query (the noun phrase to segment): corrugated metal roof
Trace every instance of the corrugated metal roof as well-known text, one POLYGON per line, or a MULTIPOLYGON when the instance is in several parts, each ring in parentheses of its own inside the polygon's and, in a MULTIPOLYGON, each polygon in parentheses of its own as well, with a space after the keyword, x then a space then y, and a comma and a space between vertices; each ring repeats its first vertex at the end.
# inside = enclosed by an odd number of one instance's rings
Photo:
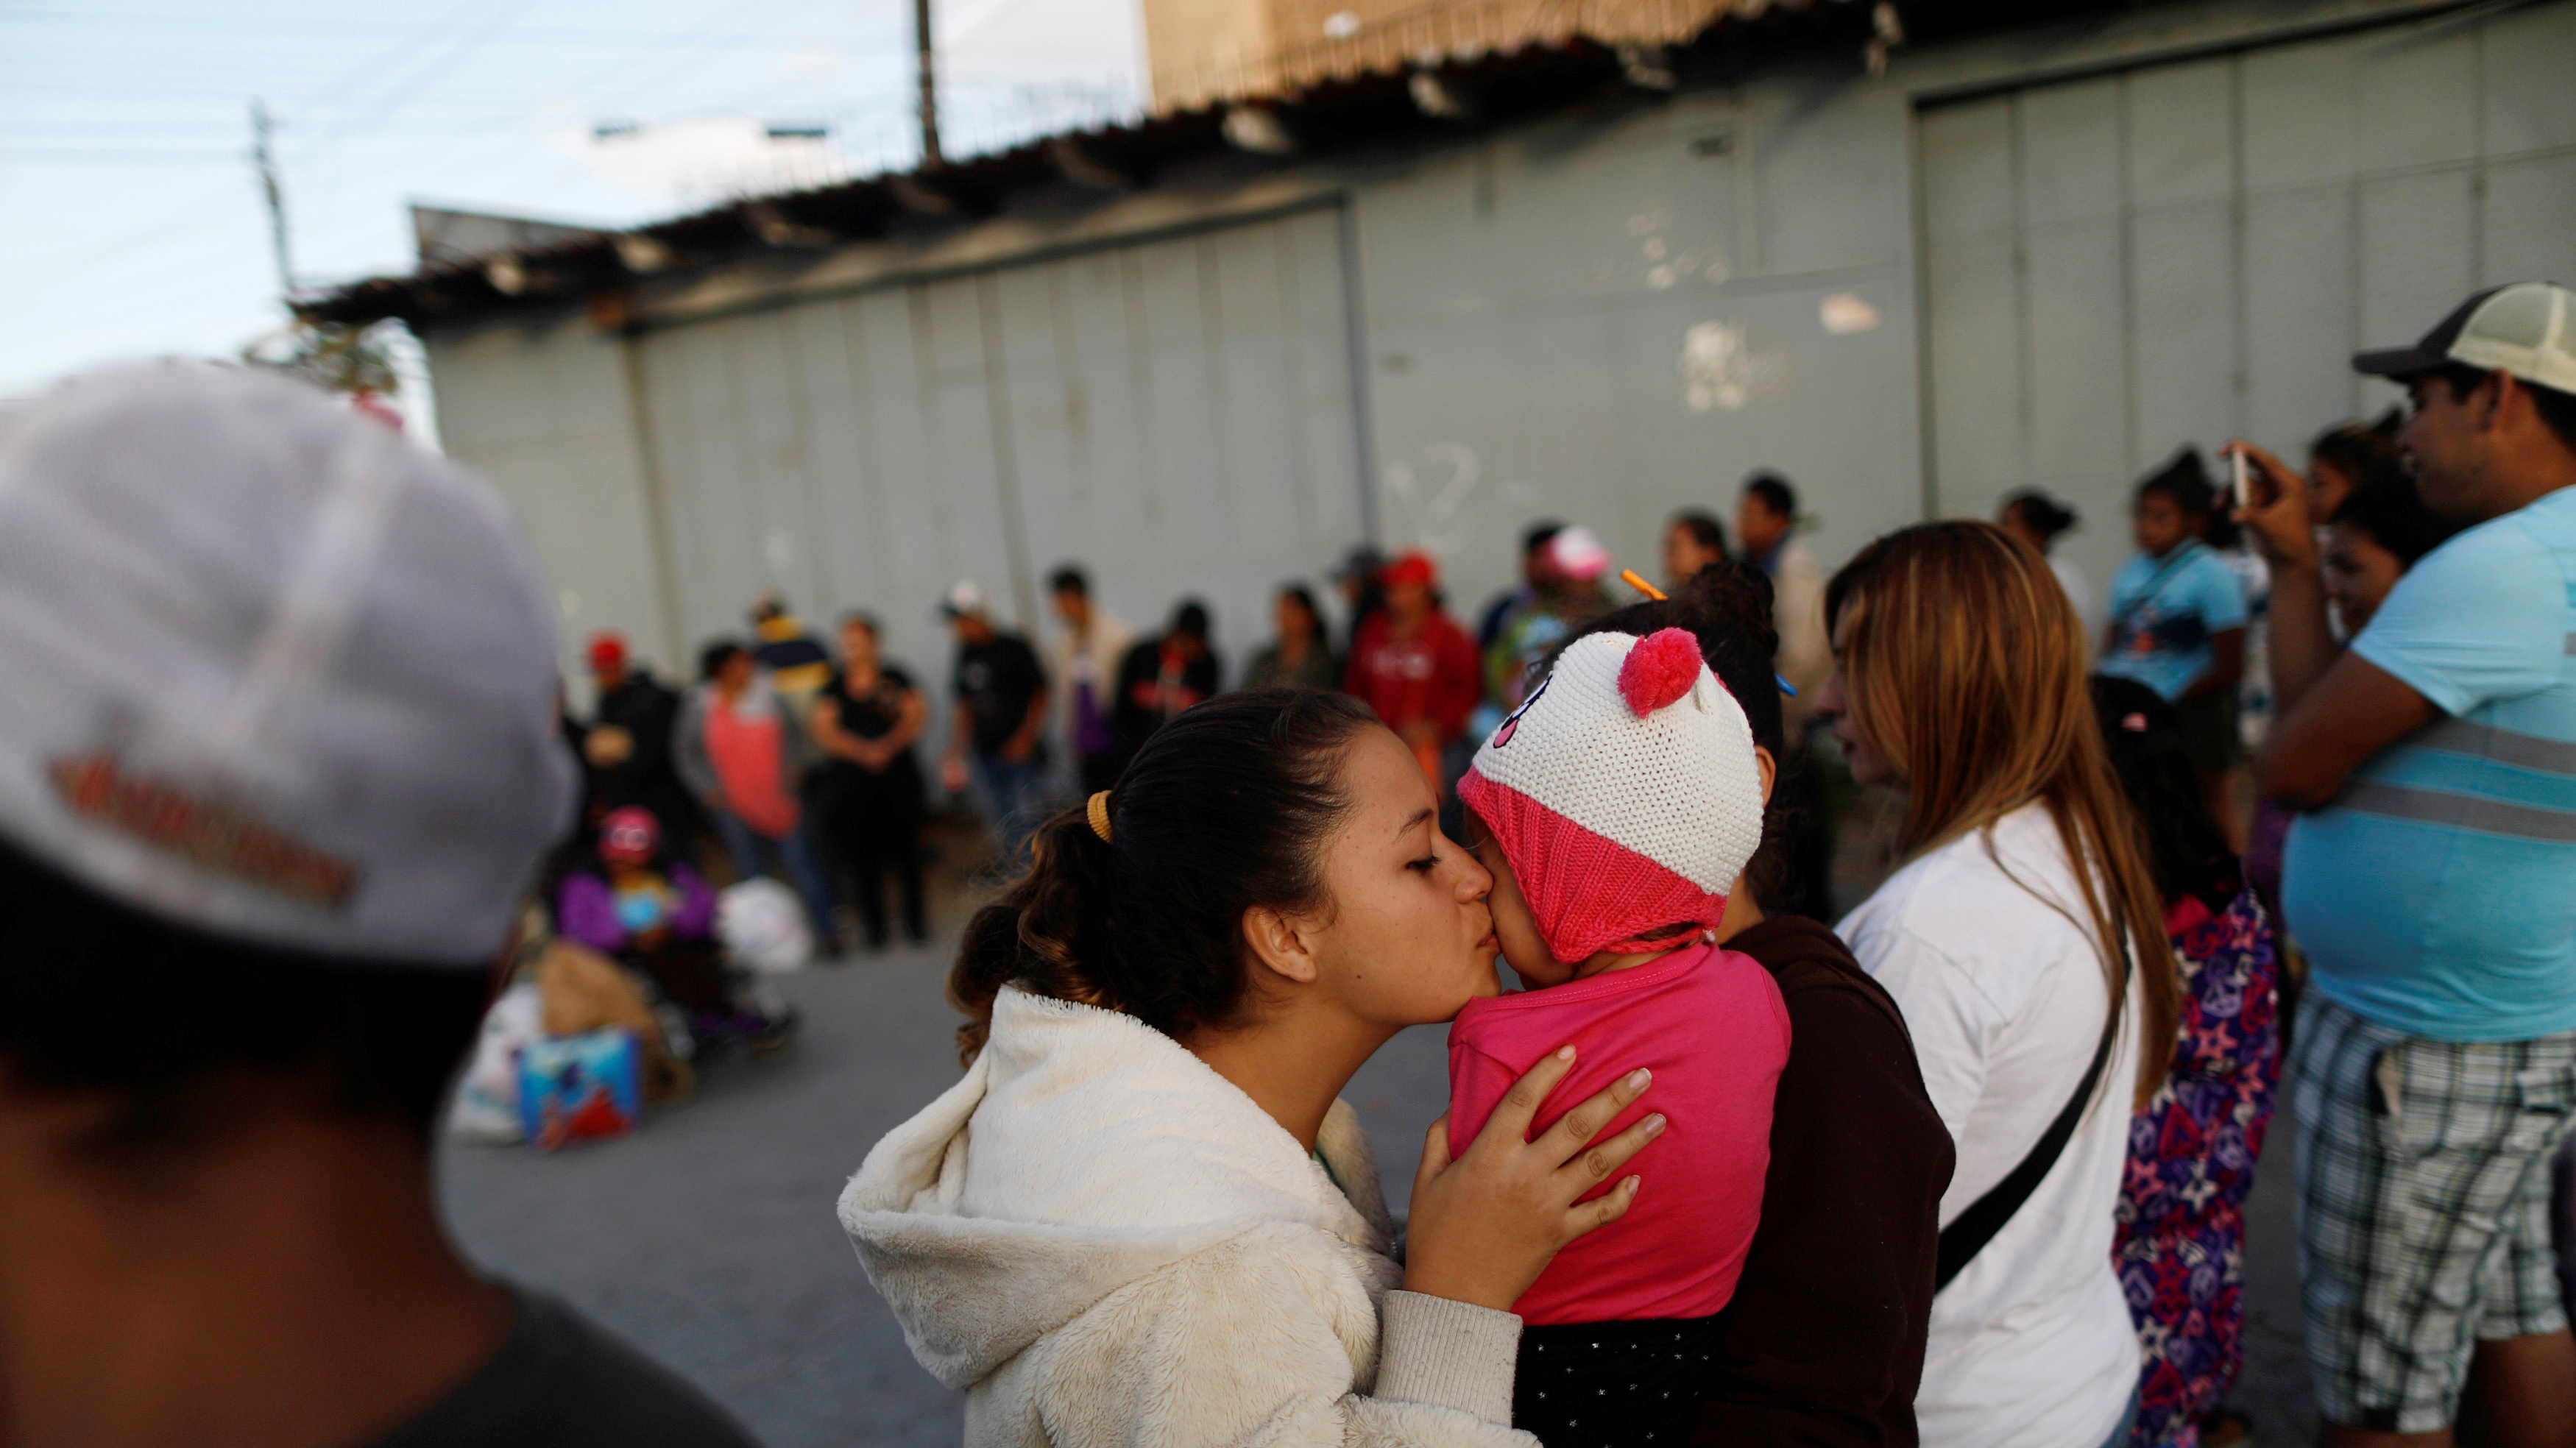
MULTIPOLYGON (((609 326, 626 316, 620 299, 641 284, 768 249, 812 249, 963 224, 999 214, 1018 195, 1088 190, 1104 196, 1148 186, 1169 166, 1229 150, 1278 153, 1281 161, 1446 136, 1548 111, 1618 88, 1668 89, 1686 81, 1722 77, 1776 56, 1822 45, 1848 46, 1854 64, 1889 22, 1888 5, 1844 0, 1550 0, 1578 18, 1622 4, 1638 11, 1638 23, 1672 24, 1691 15, 1699 26, 1682 45, 1653 46, 1579 33, 1537 36, 1505 47, 1479 46, 1463 31, 1457 49, 1358 48, 1313 71, 1312 78, 1259 96, 1148 116, 1131 124, 1063 132, 941 166, 738 201, 622 233, 578 234, 559 244, 485 256, 427 255, 411 275, 363 280, 294 299, 294 311, 311 322, 360 323, 395 317, 425 328, 522 306, 590 300, 609 326)), ((2023 0, 2063 12, 2094 6, 2023 0)))

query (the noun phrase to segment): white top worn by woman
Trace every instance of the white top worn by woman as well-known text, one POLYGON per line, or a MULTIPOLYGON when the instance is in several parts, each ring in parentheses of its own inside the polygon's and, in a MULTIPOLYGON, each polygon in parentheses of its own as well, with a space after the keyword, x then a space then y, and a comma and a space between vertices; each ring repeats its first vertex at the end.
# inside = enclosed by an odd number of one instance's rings
POLYGON ((839 1216, 922 1366, 965 1395, 967 1448, 1260 1445, 1264 1448, 1537 1448, 1536 1439, 1508 1428, 1519 1317, 1395 1289, 1402 1277, 1373 1159, 1353 1112, 1337 1101, 1318 1136, 1322 1165, 1258 1105, 1171 1038, 1123 1014, 1004 988, 994 1006, 989 1043, 962 1080, 872 1150, 840 1199, 839 1216))
MULTIPOLYGON (((1945 1226, 2021 1163, 2082 1080, 2100 1041, 2109 1000, 2103 960, 2068 857, 2044 805, 2032 804, 1921 857, 1896 873, 1838 927, 1859 961, 1894 997, 1906 1017, 1929 1096, 1957 1144, 1957 1167, 1939 1208, 1945 1226)), ((1933 1302, 1917 1415, 1924 1448, 2092 1448, 2115 1429, 2139 1380, 2140 1350, 2110 1258, 2137 1064, 2138 998, 2133 984, 2112 1056, 2076 1130, 2055 1165, 2013 1217, 1933 1302)))

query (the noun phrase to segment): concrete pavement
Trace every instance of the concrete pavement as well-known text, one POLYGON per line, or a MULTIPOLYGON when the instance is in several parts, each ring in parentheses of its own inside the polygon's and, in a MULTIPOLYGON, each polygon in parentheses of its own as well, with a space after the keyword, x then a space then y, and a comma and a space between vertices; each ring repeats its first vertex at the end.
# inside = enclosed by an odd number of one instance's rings
MULTIPOLYGON (((868 1284, 832 1213, 837 1193, 875 1139, 956 1079, 952 1013, 941 996, 945 949, 891 954, 786 980, 807 1021, 799 1044, 781 1060, 724 1062, 705 1073, 699 1096, 627 1139, 545 1155, 526 1148, 449 1148, 443 1155, 443 1192, 456 1233, 471 1256, 498 1272, 562 1296, 706 1389, 773 1448, 856 1444, 925 1448, 958 1443, 961 1401, 914 1363, 891 1316, 868 1284)), ((2281 1121, 2269 1144, 2253 1205, 2247 1372, 2236 1401, 2257 1419, 2266 1448, 2307 1443, 2314 1424, 2299 1342, 2290 1194, 2290 1132, 2281 1121)), ((1445 1028, 1419 1028, 1399 1038, 1366 1067, 1347 1093, 1375 1140, 1390 1200, 1402 1211, 1425 1129, 1445 1103, 1445 1028)))

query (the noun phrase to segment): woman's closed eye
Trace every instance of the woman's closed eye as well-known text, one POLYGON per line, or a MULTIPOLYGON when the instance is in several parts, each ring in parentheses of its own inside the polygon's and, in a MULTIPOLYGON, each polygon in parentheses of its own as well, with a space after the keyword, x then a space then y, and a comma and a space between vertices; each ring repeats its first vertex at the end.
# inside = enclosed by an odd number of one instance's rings
POLYGON ((1436 870, 1439 863, 1439 856, 1435 853, 1423 858, 1407 862, 1405 868, 1426 875, 1436 870))

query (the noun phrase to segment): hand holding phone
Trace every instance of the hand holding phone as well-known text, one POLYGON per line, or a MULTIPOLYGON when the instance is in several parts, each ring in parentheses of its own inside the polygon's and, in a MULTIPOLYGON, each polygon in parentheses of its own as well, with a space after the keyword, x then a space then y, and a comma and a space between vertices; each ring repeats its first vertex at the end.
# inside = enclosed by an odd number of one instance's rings
POLYGON ((2231 463, 2231 489, 2235 504, 2232 515, 2245 526, 2259 552, 2275 566, 2314 567, 2315 537, 2308 518, 2305 491, 2300 479, 2271 455, 2240 440, 2227 445, 2225 452, 2231 463))

